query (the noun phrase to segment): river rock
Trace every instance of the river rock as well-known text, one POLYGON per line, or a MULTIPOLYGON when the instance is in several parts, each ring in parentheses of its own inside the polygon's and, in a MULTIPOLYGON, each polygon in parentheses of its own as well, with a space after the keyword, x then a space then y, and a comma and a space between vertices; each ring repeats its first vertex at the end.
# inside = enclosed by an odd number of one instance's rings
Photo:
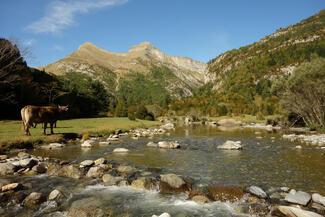
POLYGON ((271 212, 272 215, 283 217, 322 217, 322 216, 316 213, 309 211, 303 210, 299 208, 287 206, 278 206, 274 208, 273 209, 271 212))
POLYGON ((137 179, 132 181, 131 186, 135 188, 150 190, 158 190, 158 187, 155 181, 152 179, 148 177, 141 177, 137 179))
POLYGON ((131 166, 127 166, 121 165, 116 168, 117 172, 121 174, 126 175, 130 174, 136 171, 137 170, 133 167, 131 166))
POLYGON ((58 143, 51 143, 45 146, 41 146, 42 148, 49 149, 60 149, 66 146, 64 145, 66 144, 58 143))
POLYGON ((13 174, 16 170, 17 167, 10 163, 0 163, 0 176, 4 176, 13 174))
POLYGON ((243 123, 241 121, 237 121, 234 119, 226 118, 228 119, 222 119, 218 121, 217 120, 217 124, 220 126, 227 127, 234 127, 239 126, 243 123))
POLYGON ((5 160, 9 157, 7 155, 0 155, 0 160, 5 160))
POLYGON ((81 145, 81 147, 86 148, 91 148, 95 143, 95 141, 93 140, 85 140, 81 145))
POLYGON ((8 191, 12 191, 13 189, 13 191, 20 190, 22 187, 23 186, 19 183, 9 183, 11 184, 7 184, 1 187, 2 192, 8 191))
POLYGON ((160 175, 160 192, 163 193, 177 193, 184 192, 190 190, 190 188, 189 184, 185 182, 182 178, 175 174, 171 174, 166 174, 160 175))
POLYGON ((159 148, 168 149, 175 149, 180 148, 180 144, 176 141, 160 141, 159 143, 158 141, 158 146, 159 148))
POLYGON ((236 202, 240 200, 244 195, 244 192, 242 188, 234 186, 218 186, 212 185, 207 187, 207 192, 208 190, 209 197, 215 201, 220 201, 225 202, 229 201, 232 202, 236 202))
POLYGON ((317 193, 313 193, 315 194, 312 194, 312 200, 316 203, 318 203, 324 206, 325 206, 325 197, 317 193))
POLYGON ((38 162, 38 161, 32 158, 24 158, 26 159, 21 159, 19 162, 20 166, 26 168, 31 168, 37 164, 38 162))
POLYGON ((115 148, 113 151, 113 153, 125 153, 129 152, 129 150, 125 148, 115 148))
POLYGON ((94 161, 92 160, 85 160, 81 162, 80 165, 81 168, 93 166, 91 165, 94 165, 94 161))
POLYGON ((284 200, 290 203, 293 203, 305 206, 308 204, 311 199, 311 195, 305 192, 300 191, 296 191, 292 189, 287 195, 284 200))
POLYGON ((210 199, 203 195, 197 195, 193 197, 192 196, 192 200, 197 203, 199 204, 203 204, 211 202, 210 201, 210 199))
POLYGON ((112 211, 108 209, 104 210, 102 203, 100 200, 93 197, 89 197, 91 198, 86 198, 79 200, 73 202, 68 212, 68 213, 67 217, 107 217, 112 216, 112 211))
POLYGON ((52 191, 51 191, 48 197, 49 200, 57 200, 63 197, 63 196, 62 192, 56 189, 52 191))
POLYGON ((251 186, 247 189, 248 191, 248 192, 260 198, 264 198, 263 199, 267 198, 267 195, 264 190, 259 187, 255 186, 251 186))
POLYGON ((170 130, 173 130, 175 127, 176 126, 172 123, 167 123, 161 126, 162 129, 170 130))
POLYGON ((32 169, 32 171, 35 171, 37 173, 42 174, 47 172, 47 170, 46 166, 42 163, 41 164, 35 165, 32 169))
POLYGON ((111 186, 112 185, 116 185, 122 180, 124 179, 121 177, 115 177, 110 174, 104 174, 102 177, 102 179, 105 185, 111 186))
POLYGON ((242 149, 242 146, 240 141, 235 141, 228 140, 222 145, 220 145, 216 148, 220 149, 231 150, 238 150, 242 149))
POLYGON ((105 158, 99 158, 98 160, 97 158, 94 162, 95 165, 105 164, 107 162, 105 158))
POLYGON ((156 215, 151 216, 153 217, 170 217, 172 216, 168 213, 162 213, 162 214, 158 216, 156 215))
POLYGON ((148 142, 146 146, 151 147, 158 147, 158 144, 151 141, 149 142, 148 142))
POLYGON ((32 192, 32 193, 28 195, 25 199, 23 203, 24 203, 24 206, 28 207, 33 208, 42 203, 46 201, 46 197, 41 193, 37 192, 32 192))
POLYGON ((29 158, 30 156, 31 155, 25 152, 20 152, 17 154, 18 158, 29 158))
POLYGON ((100 144, 98 145, 109 145, 111 143, 107 141, 102 141, 98 143, 100 144))
POLYGON ((79 169, 79 168, 73 165, 66 165, 62 167, 58 172, 58 176, 67 177, 76 179, 80 179, 82 177, 82 173, 79 169))
POLYGON ((94 178, 101 178, 104 174, 105 171, 104 168, 103 168, 99 166, 93 166, 95 167, 91 167, 88 171, 86 175, 87 177, 94 178))

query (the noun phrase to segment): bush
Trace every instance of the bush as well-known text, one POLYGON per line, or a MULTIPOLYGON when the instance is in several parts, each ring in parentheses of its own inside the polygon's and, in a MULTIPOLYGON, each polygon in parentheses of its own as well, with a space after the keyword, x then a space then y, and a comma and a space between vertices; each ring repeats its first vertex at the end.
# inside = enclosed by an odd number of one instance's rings
POLYGON ((128 119, 132 120, 136 120, 136 116, 135 115, 136 111, 136 107, 134 106, 130 106, 128 109, 128 119))
POLYGON ((142 104, 138 106, 135 113, 135 117, 139 119, 146 120, 154 120, 154 115, 149 112, 148 111, 146 107, 142 104))
POLYGON ((310 62, 305 63, 298 67, 290 77, 287 82, 284 97, 282 102, 288 113, 292 113, 303 119, 307 126, 314 128, 325 128, 325 90, 324 86, 325 82, 325 58, 321 58, 317 57, 310 62))

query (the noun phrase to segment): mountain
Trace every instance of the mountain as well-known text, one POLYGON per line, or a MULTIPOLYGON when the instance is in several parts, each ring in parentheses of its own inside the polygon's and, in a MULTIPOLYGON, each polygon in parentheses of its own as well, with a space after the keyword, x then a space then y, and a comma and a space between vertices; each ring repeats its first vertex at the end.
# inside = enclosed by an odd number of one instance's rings
POLYGON ((191 96, 193 90, 203 85, 206 80, 206 64, 201 62, 195 61, 189 58, 183 57, 170 56, 164 53, 148 42, 144 42, 129 49, 128 52, 120 53, 111 52, 97 47, 90 42, 86 42, 79 47, 76 51, 64 58, 56 62, 41 68, 48 72, 58 75, 66 75, 70 73, 79 73, 93 78, 94 79, 102 81, 108 89, 113 93, 119 90, 121 82, 125 80, 130 80, 139 75, 143 75, 146 79, 163 84, 164 88, 173 96, 178 97, 191 96))
POLYGON ((214 89, 224 89, 227 82, 238 74, 238 70, 243 72, 246 70, 254 74, 256 84, 261 78, 266 78, 272 80, 292 73, 297 66, 306 61, 309 61, 312 54, 316 54, 320 56, 325 56, 325 10, 323 10, 318 13, 294 25, 292 25, 286 28, 281 28, 274 33, 266 37, 255 43, 236 49, 228 51, 220 55, 208 62, 208 78, 213 81, 214 89))
POLYGON ((187 99, 182 99, 172 103, 170 107, 178 113, 183 114, 187 112, 186 107, 195 107, 199 113, 213 116, 231 114, 238 114, 269 115, 283 113, 282 103, 284 90, 287 88, 286 83, 288 79, 294 72, 296 68, 306 62, 310 62, 316 59, 325 57, 325 9, 318 13, 298 23, 279 30, 255 43, 225 52, 208 62, 208 71, 206 77, 207 84, 198 89, 194 96, 187 99))

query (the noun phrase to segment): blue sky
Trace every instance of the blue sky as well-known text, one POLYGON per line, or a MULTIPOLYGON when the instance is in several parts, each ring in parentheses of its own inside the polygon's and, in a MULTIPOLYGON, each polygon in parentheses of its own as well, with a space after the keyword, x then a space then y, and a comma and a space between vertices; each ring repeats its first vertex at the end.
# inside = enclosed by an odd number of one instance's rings
POLYGON ((279 28, 288 26, 308 17, 325 8, 325 0, 274 0, 270 1, 256 0, 59 0, 55 1, 45 0, 1 0, 0 27, 0 37, 18 39, 23 46, 31 47, 33 58, 26 59, 29 65, 36 66, 45 65, 64 57, 79 47, 82 43, 89 41, 102 48, 117 52, 126 52, 130 47, 143 41, 149 41, 166 53, 179 56, 187 56, 197 60, 206 62, 225 51, 255 42, 279 28))

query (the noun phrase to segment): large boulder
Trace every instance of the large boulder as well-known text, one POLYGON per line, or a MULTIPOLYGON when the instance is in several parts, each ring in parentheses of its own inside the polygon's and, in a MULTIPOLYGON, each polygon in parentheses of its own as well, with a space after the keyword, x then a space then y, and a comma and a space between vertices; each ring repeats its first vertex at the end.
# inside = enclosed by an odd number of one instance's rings
POLYGON ((37 192, 33 192, 27 196, 23 202, 25 204, 23 205, 30 208, 34 208, 42 203, 46 201, 46 196, 41 193, 37 192))
POLYGON ((240 121, 238 121, 234 119, 228 118, 226 119, 222 119, 218 121, 217 122, 218 125, 224 127, 236 127, 241 125, 243 123, 240 121))
POLYGON ((309 211, 303 210, 299 208, 288 206, 276 206, 271 212, 272 215, 282 217, 322 217, 322 216, 316 213, 309 211))
POLYGON ((67 177, 76 179, 80 179, 82 177, 82 173, 79 168, 73 165, 66 165, 62 167, 58 172, 58 176, 67 177))
POLYGON ((21 159, 19 162, 20 166, 26 168, 31 168, 39 163, 38 162, 36 159, 30 158, 23 158, 25 159, 21 159))
POLYGON ((112 211, 108 208, 109 209, 104 209, 100 200, 96 198, 90 197, 91 198, 86 198, 79 200, 73 202, 68 212, 68 213, 67 217, 109 217, 113 216, 113 215, 112 211))
POLYGON ((158 146, 159 148, 168 149, 175 149, 180 148, 180 144, 176 141, 160 141, 159 143, 158 141, 158 146))
POLYGON ((235 141, 228 140, 222 145, 220 145, 216 148, 220 149, 229 150, 238 150, 242 149, 242 146, 240 141, 235 141))
POLYGON ((10 163, 0 163, 0 176, 12 175, 15 171, 16 171, 17 167, 10 163))
POLYGON ((312 194, 312 200, 316 203, 318 203, 324 206, 325 206, 325 197, 317 193, 313 193, 315 194, 312 194))
POLYGON ((179 193, 189 191, 191 187, 192 186, 188 183, 182 178, 175 174, 169 173, 171 174, 166 174, 160 175, 160 188, 159 188, 161 193, 179 193))
POLYGON ((293 188, 287 195, 285 198, 285 202, 286 200, 287 202, 301 205, 305 206, 309 203, 311 199, 311 195, 308 193, 300 191, 295 191, 293 188))

